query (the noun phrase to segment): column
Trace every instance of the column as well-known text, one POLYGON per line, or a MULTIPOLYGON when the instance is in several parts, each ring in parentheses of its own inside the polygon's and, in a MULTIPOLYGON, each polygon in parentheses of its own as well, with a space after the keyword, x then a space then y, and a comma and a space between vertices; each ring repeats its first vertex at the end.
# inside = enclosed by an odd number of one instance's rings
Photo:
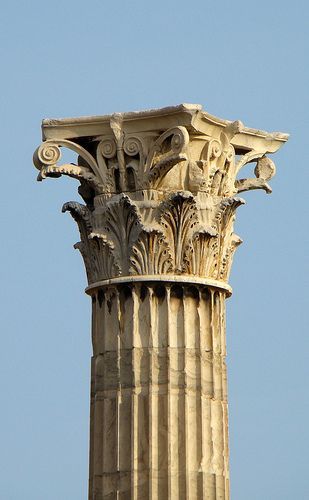
POLYGON ((287 134, 263 132, 247 128, 239 121, 231 122, 211 116, 196 105, 182 105, 163 109, 105 116, 43 121, 43 142, 34 154, 34 162, 39 171, 38 179, 67 175, 80 180, 79 192, 85 203, 69 202, 64 205, 63 212, 69 211, 78 224, 81 240, 75 246, 83 255, 88 281, 87 291, 92 301, 92 337, 89 500, 229 500, 229 471, 225 312, 225 300, 232 293, 228 281, 233 255, 241 240, 233 231, 236 209, 245 202, 237 195, 242 191, 261 189, 272 192, 268 182, 275 173, 275 164, 266 155, 277 151, 287 139, 287 134), (76 164, 61 164, 61 147, 69 148, 77 154, 76 164), (244 179, 238 177, 239 170, 250 161, 255 163, 254 176, 244 179))

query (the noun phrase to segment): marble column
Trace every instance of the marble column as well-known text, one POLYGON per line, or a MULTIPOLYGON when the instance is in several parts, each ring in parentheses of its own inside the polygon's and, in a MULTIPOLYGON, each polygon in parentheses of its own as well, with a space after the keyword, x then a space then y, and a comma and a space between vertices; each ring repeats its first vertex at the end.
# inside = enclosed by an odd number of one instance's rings
POLYGON ((117 499, 128 500, 229 500, 229 470, 225 314, 225 299, 232 293, 228 281, 234 251, 242 241, 233 231, 236 208, 245 202, 237 195, 242 191, 260 189, 271 192, 268 182, 275 173, 274 162, 265 155, 277 151, 287 139, 287 134, 265 132, 244 127, 240 121, 231 122, 208 115, 199 105, 183 105, 163 109, 94 117, 43 121, 43 144, 35 151, 34 162, 39 171, 38 179, 67 175, 80 180, 79 192, 85 203, 69 202, 62 209, 71 213, 79 226, 81 241, 75 245, 83 256, 88 279, 87 292, 92 298, 92 344, 89 500, 117 499), (61 164, 61 147, 71 149, 78 156, 75 164, 61 164), (255 163, 254 176, 244 179, 238 178, 239 169, 251 162, 255 163))

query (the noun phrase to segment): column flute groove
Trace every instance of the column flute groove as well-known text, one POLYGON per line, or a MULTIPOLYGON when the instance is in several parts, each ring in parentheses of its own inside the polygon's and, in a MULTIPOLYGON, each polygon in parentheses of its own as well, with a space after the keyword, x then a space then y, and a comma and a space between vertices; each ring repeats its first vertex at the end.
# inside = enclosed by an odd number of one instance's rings
POLYGON ((228 282, 234 253, 241 241, 233 229, 236 209, 245 202, 238 193, 255 189, 272 192, 268 182, 275 174, 275 165, 267 155, 275 153, 288 138, 286 134, 265 132, 246 127, 239 121, 232 122, 211 116, 198 105, 183 104, 178 106, 135 113, 117 113, 107 116, 43 121, 43 142, 34 153, 34 164, 39 171, 38 180, 65 175, 80 181, 79 193, 85 203, 69 202, 63 206, 63 212, 69 211, 79 226, 80 240, 75 246, 83 256, 88 282, 86 291, 92 298, 92 341, 90 422, 89 500, 229 500, 229 467, 225 311, 225 300, 232 294, 228 282), (68 148, 77 155, 75 164, 61 163, 61 148, 68 148), (256 163, 252 177, 244 179, 237 177, 247 163, 256 163))

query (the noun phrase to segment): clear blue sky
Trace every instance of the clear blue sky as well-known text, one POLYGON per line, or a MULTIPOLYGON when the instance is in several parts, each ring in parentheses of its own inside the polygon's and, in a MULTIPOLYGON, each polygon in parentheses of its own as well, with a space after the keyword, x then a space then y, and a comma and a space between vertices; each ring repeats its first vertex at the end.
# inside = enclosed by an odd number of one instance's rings
POLYGON ((184 102, 201 103, 207 111, 223 118, 243 121, 247 126, 291 133, 290 141, 273 158, 277 166, 277 175, 272 181, 273 195, 256 192, 246 194, 247 205, 239 209, 236 230, 244 240, 235 257, 231 282, 235 293, 228 303, 228 350, 232 500, 307 500, 309 496, 308 454, 309 418, 308 385, 308 210, 307 205, 308 173, 308 2, 246 1, 221 2, 169 0, 93 1, 67 0, 47 2, 4 2, 1 9, 1 148, 2 214, 1 275, 0 434, 0 500, 85 500, 87 496, 90 340, 90 300, 83 292, 86 282, 82 261, 72 246, 78 239, 78 231, 70 217, 61 213, 62 202, 78 199, 76 181, 65 179, 36 182, 36 172, 32 166, 32 153, 40 142, 40 123, 42 118, 88 115, 159 107, 184 102))

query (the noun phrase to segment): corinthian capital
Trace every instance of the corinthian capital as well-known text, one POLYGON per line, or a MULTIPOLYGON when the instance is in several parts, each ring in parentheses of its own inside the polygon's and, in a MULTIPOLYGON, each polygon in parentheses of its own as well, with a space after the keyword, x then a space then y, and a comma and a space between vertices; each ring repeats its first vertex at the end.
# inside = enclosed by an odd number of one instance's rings
POLYGON ((34 154, 34 163, 39 171, 38 180, 66 175, 80 180, 79 192, 86 205, 70 202, 65 204, 62 211, 70 211, 79 226, 82 241, 76 244, 84 258, 89 285, 111 279, 134 281, 134 277, 173 280, 182 275, 193 281, 201 281, 217 284, 226 289, 234 251, 242 240, 232 231, 236 208, 244 202, 237 194, 243 191, 259 188, 271 193, 268 182, 275 173, 274 163, 266 155, 277 151, 288 138, 287 134, 266 132, 244 127, 240 121, 231 122, 214 117, 203 111, 200 105, 181 105, 162 109, 105 116, 43 121, 43 142, 34 154), (76 164, 61 164, 61 148, 68 148, 77 154, 76 164), (254 165, 252 178, 241 179, 238 172, 251 161, 254 165))

